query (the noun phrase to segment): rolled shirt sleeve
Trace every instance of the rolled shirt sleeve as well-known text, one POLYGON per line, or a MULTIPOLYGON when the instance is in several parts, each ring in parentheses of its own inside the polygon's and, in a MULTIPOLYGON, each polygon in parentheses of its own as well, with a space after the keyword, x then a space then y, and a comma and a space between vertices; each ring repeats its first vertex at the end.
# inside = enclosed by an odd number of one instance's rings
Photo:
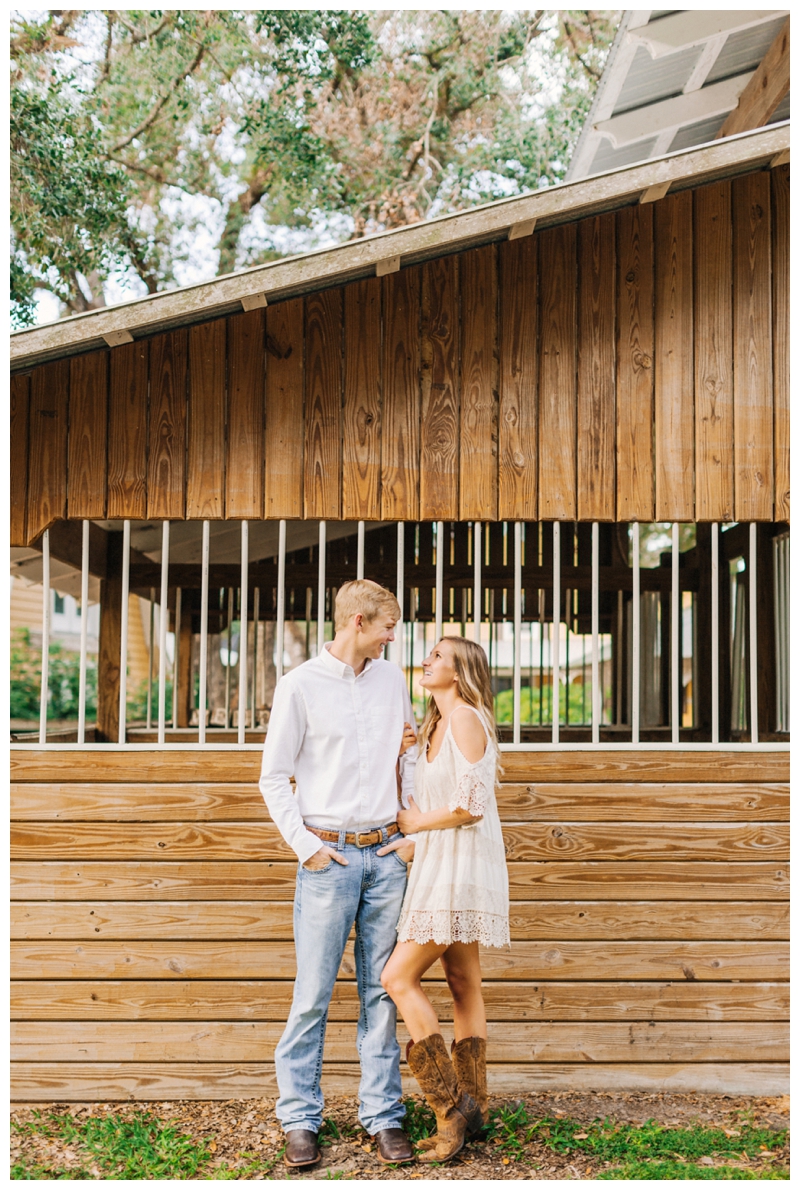
POLYGON ((306 712, 302 694, 284 678, 277 684, 264 748, 259 786, 270 814, 285 841, 296 853, 302 865, 322 846, 320 839, 306 828, 291 786, 291 780, 304 738, 306 725, 306 712))

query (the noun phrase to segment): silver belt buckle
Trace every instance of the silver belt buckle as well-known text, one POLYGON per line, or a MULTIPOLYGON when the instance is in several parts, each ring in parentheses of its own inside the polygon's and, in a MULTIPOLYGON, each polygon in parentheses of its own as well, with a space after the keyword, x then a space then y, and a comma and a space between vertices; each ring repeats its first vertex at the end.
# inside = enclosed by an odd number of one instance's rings
POLYGON ((373 843, 361 843, 361 838, 367 835, 370 835, 374 832, 370 831, 371 832, 355 832, 356 846, 360 849, 371 846, 373 843))

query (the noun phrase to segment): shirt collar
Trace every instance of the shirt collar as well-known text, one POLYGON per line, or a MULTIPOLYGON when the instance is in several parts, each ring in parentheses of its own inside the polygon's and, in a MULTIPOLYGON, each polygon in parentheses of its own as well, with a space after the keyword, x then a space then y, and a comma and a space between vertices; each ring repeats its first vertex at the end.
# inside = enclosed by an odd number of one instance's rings
POLYGON ((373 662, 371 658, 366 659, 364 667, 359 675, 355 675, 353 668, 348 664, 343 662, 330 653, 332 642, 328 642, 323 645, 323 649, 318 658, 323 665, 330 671, 334 673, 339 677, 360 677, 372 667, 373 662))

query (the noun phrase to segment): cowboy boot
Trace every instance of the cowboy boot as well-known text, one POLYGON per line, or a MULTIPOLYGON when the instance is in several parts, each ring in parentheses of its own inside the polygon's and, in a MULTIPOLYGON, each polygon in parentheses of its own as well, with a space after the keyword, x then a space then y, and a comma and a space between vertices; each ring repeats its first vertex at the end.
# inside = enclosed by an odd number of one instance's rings
MULTIPOLYGON (((459 1089, 465 1092, 475 1100, 480 1110, 482 1121, 481 1128, 468 1130, 470 1137, 480 1136, 489 1121, 487 1080, 486 1075, 486 1042, 484 1038, 470 1037, 457 1042, 454 1040, 451 1046, 451 1055, 459 1089)), ((436 1144, 435 1135, 418 1142, 417 1148, 422 1151, 434 1148, 436 1144)))
POLYGON ((407 1057, 410 1068, 436 1117, 437 1131, 435 1147, 423 1152, 419 1159, 424 1162, 443 1161, 455 1155, 463 1148, 468 1129, 479 1129, 483 1123, 476 1102, 458 1088, 455 1072, 441 1034, 433 1034, 410 1047, 407 1057))
POLYGON ((480 1110, 482 1125, 480 1131, 488 1125, 489 1119, 486 1065, 486 1039, 479 1037, 468 1037, 452 1044, 451 1054, 459 1089, 465 1092, 474 1099, 480 1110))

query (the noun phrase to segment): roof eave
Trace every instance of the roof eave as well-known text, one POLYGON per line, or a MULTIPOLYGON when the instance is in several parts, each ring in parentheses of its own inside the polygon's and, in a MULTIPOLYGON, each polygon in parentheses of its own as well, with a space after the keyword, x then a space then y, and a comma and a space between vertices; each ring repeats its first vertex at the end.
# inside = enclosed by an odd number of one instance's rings
POLYGON ((377 264, 398 255, 402 266, 506 238, 511 227, 534 219, 540 228, 633 203, 648 188, 667 181, 672 187, 761 168, 789 147, 789 121, 618 169, 488 204, 448 216, 230 274, 205 283, 152 295, 11 334, 11 366, 13 373, 52 359, 106 347, 106 336, 125 331, 137 339, 175 327, 205 321, 241 310, 242 299, 263 293, 270 303, 375 274, 377 264))

